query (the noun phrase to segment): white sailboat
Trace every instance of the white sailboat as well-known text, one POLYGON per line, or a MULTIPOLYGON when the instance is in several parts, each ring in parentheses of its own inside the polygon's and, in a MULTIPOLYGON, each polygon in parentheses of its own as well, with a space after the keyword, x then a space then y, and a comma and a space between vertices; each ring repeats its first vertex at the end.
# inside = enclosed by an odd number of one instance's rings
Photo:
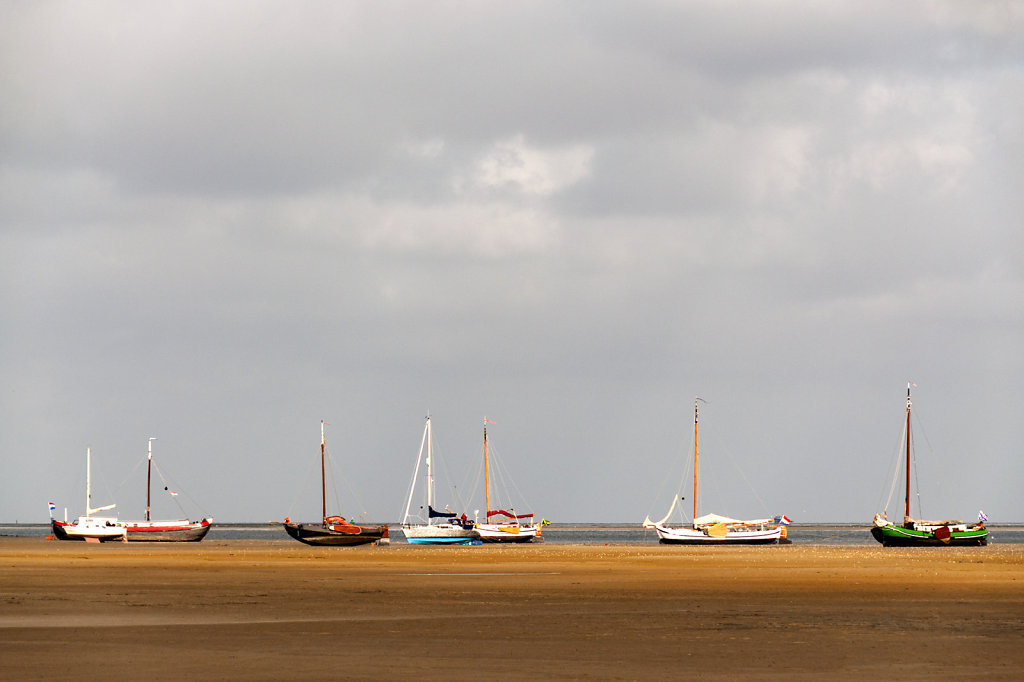
POLYGON ((740 520, 715 514, 707 514, 697 518, 698 450, 698 407, 702 399, 698 397, 695 401, 694 420, 693 506, 693 523, 688 527, 669 527, 664 525, 673 512, 680 498, 676 495, 665 518, 653 522, 648 516, 642 527, 656 530, 660 543, 671 544, 710 545, 731 544, 763 544, 778 543, 785 535, 787 519, 781 516, 780 520, 772 519, 740 520))
POLYGON ((464 513, 460 516, 453 512, 435 510, 434 479, 432 473, 432 446, 431 419, 428 415, 426 422, 402 525, 402 529, 408 542, 414 544, 467 544, 480 538, 480 534, 473 526, 473 522, 467 519, 464 513), (424 523, 422 516, 411 514, 412 502, 415 493, 420 464, 425 459, 426 469, 426 506, 427 516, 424 523))
POLYGON ((516 514, 514 510, 510 511, 503 509, 492 510, 490 498, 490 476, 487 432, 487 424, 492 422, 488 421, 485 416, 483 430, 484 476, 485 480, 485 514, 486 522, 476 524, 476 528, 483 542, 521 543, 530 542, 542 535, 540 525, 532 522, 535 515, 531 513, 525 514, 516 514))
POLYGON ((93 542, 110 541, 114 540, 127 542, 127 526, 115 517, 101 517, 93 516, 94 513, 115 509, 116 503, 96 508, 91 508, 91 448, 87 448, 86 485, 86 508, 85 515, 79 517, 72 523, 57 520, 52 517, 53 504, 50 509, 51 517, 51 527, 54 537, 60 540, 71 540, 93 542))

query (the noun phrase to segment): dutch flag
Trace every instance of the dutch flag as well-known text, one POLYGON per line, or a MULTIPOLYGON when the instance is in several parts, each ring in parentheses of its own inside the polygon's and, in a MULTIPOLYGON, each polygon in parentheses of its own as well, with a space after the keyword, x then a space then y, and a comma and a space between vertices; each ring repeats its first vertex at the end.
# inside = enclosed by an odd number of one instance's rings
POLYGON ((987 521, 988 519, 987 515, 982 511, 979 511, 979 521, 983 523, 987 521))

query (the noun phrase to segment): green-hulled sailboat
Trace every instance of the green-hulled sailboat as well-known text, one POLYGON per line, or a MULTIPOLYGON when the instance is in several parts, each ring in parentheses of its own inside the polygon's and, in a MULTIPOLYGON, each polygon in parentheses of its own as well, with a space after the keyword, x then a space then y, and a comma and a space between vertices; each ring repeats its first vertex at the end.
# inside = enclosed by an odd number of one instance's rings
POLYGON ((979 523, 970 525, 958 520, 925 520, 913 519, 910 514, 910 489, 912 453, 911 448, 911 383, 907 384, 906 418, 902 443, 905 460, 905 498, 903 523, 899 525, 888 521, 884 513, 875 514, 871 535, 884 546, 979 546, 986 545, 988 540, 988 530, 984 525, 985 515, 979 514, 979 523))

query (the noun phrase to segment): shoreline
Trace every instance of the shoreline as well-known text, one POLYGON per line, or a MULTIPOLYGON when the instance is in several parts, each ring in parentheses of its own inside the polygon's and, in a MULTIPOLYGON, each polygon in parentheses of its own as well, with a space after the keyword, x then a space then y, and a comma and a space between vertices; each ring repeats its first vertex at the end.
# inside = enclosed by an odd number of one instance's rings
POLYGON ((101 679, 204 677, 262 679, 341 677, 359 679, 427 678, 432 679, 649 679, 695 675, 706 679, 881 678, 1018 679, 1024 663, 1024 545, 1002 545, 974 548, 900 548, 793 545, 705 547, 555 544, 460 547, 415 546, 403 542, 348 548, 314 548, 289 540, 209 540, 183 544, 117 543, 101 545, 5 537, 0 538, 3 606, 0 610, 0 665, 10 678, 101 679))

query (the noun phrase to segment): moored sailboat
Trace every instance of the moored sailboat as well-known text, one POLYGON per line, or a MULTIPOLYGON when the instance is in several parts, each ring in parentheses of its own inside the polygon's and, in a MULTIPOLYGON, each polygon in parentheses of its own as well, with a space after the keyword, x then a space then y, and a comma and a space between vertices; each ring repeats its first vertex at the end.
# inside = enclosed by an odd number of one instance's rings
POLYGON ((432 472, 433 460, 431 419, 428 415, 426 422, 405 512, 403 517, 402 528, 408 542, 412 544, 467 544, 480 539, 480 534, 474 527, 474 523, 466 518, 465 512, 461 516, 453 512, 435 510, 434 479, 432 472), (425 458, 426 468, 426 504, 427 516, 425 520, 411 513, 412 502, 415 492, 420 463, 425 458))
POLYGON ((77 518, 74 522, 60 521, 53 518, 54 505, 50 504, 51 526, 54 537, 59 540, 86 541, 86 542, 127 541, 126 526, 115 517, 95 517, 93 513, 115 509, 116 503, 96 508, 91 508, 91 448, 87 448, 86 477, 86 510, 84 515, 77 518))
POLYGON ((520 543, 530 542, 542 535, 540 525, 533 523, 534 513, 516 514, 514 510, 510 511, 502 509, 492 510, 490 499, 490 471, 487 432, 487 424, 492 423, 484 417, 483 440, 486 523, 476 523, 476 528, 483 542, 520 543))
POLYGON ((979 514, 979 523, 969 525, 960 520, 923 520, 911 518, 910 493, 912 450, 911 423, 912 404, 911 399, 911 389, 912 383, 908 381, 905 416, 905 423, 901 449, 905 463, 905 494, 903 524, 896 524, 888 520, 884 511, 875 515, 870 532, 875 539, 884 546, 982 546, 988 543, 988 530, 984 525, 985 515, 979 514))
POLYGON ((675 496, 668 512, 661 521, 651 521, 649 516, 642 526, 656 530, 660 543, 669 544, 707 545, 736 544, 766 544, 779 543, 786 534, 786 517, 775 519, 740 520, 714 514, 697 517, 698 463, 698 406, 703 400, 699 397, 695 399, 694 420, 693 503, 692 525, 686 527, 670 527, 664 525, 673 512, 681 497, 675 496))
POLYGON ((306 544, 320 546, 349 546, 360 545, 379 541, 389 537, 389 529, 386 524, 377 526, 362 526, 352 523, 340 516, 328 516, 326 501, 326 454, 325 421, 321 422, 322 523, 297 523, 285 518, 284 525, 286 532, 295 539, 306 544))
POLYGON ((168 520, 151 520, 151 484, 153 464, 152 449, 152 443, 155 438, 149 438, 147 462, 147 484, 145 520, 130 520, 123 521, 126 527, 128 542, 197 542, 202 540, 212 527, 212 518, 205 517, 198 521, 193 521, 188 519, 168 520))

